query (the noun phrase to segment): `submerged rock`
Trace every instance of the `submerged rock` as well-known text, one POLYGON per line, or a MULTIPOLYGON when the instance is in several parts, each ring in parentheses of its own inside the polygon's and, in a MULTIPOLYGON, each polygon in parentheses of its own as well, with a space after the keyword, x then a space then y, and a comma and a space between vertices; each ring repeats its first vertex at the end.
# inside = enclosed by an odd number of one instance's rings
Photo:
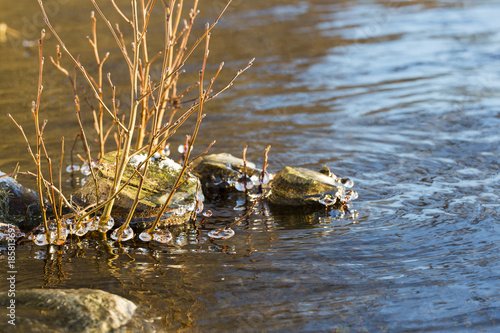
POLYGON ((124 298, 101 290, 89 289, 30 289, 15 291, 15 297, 9 296, 7 292, 0 293, 0 306, 7 309, 7 317, 2 320, 0 326, 0 331, 7 332, 11 331, 24 332, 84 332, 88 333, 106 332, 121 327, 129 321, 137 308, 134 303, 124 298), (9 317, 11 301, 15 299, 14 316, 9 317), (14 319, 15 327, 7 321, 14 319))
MULTIPOLYGON (((195 162, 192 168, 192 172, 200 179, 204 191, 213 191, 234 189, 234 185, 243 177, 244 163, 243 159, 235 157, 233 155, 226 153, 221 153, 219 154, 213 154, 204 156, 195 162)), ((255 164, 247 161, 247 175, 249 178, 256 174, 262 171, 258 170, 255 164)))
MULTIPOLYGON (((168 197, 182 167, 177 163, 165 156, 159 156, 150 162, 146 178, 141 193, 139 202, 135 212, 134 223, 147 223, 156 217, 161 207, 168 197)), ((199 180, 191 174, 185 173, 181 181, 182 185, 176 190, 169 206, 163 216, 163 224, 181 224, 187 222, 195 209, 199 209, 203 202, 203 197, 199 180)), ((94 169, 98 184, 100 200, 107 197, 113 185, 115 170, 115 152, 104 155, 94 169)), ((140 179, 136 173, 132 180, 116 198, 112 213, 114 219, 125 219, 134 201, 140 179)), ((96 194, 94 181, 90 175, 83 187, 75 192, 73 196, 76 202, 85 206, 96 202, 96 194)), ((134 155, 127 166, 122 181, 123 185, 132 175, 135 169, 145 157, 145 155, 134 155)))
MULTIPOLYGON (((0 178, 0 219, 4 222, 11 223, 23 229, 28 229, 34 227, 38 222, 35 217, 39 215, 41 211, 39 205, 38 194, 34 191, 23 186, 14 179, 10 177, 0 178)), ((0 177, 6 174, 0 171, 0 177)))
POLYGON ((342 208, 342 203, 340 199, 344 193, 344 186, 333 178, 326 174, 299 167, 291 167, 287 166, 275 176, 271 186, 271 192, 268 198, 270 202, 277 205, 292 206, 303 206, 310 205, 325 206, 325 200, 329 201, 327 206, 337 209, 342 208))

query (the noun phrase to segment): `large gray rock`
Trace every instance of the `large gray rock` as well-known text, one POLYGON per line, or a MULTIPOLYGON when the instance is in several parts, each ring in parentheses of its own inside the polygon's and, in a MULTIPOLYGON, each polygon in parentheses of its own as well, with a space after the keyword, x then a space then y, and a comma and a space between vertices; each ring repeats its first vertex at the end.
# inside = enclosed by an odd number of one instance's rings
POLYGON ((124 298, 104 291, 91 289, 30 289, 17 291, 14 297, 10 297, 7 292, 0 293, 0 306, 8 311, 7 316, 0 321, 0 331, 5 332, 80 332, 91 333, 106 332, 121 327, 131 319, 136 309, 136 304, 124 298), (15 300, 15 317, 8 315, 12 312, 9 308, 11 300, 15 300), (15 318, 15 326, 11 325, 8 321, 15 318))
POLYGON ((344 186, 333 178, 322 173, 299 167, 291 167, 287 166, 274 177, 271 187, 271 192, 268 198, 270 202, 277 205, 292 206, 309 206, 307 205, 326 206, 321 201, 331 200, 330 207, 339 209, 342 205, 340 198, 345 191, 344 186))

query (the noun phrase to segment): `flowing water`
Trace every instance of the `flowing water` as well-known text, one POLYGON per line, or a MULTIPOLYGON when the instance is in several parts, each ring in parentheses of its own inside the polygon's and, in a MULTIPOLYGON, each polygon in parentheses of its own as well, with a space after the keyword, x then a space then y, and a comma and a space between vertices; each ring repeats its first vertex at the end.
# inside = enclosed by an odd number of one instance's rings
MULTIPOLYGON (((351 177, 360 196, 350 207, 358 212, 357 218, 343 217, 321 211, 311 214, 278 212, 259 205, 257 213, 235 228, 236 235, 228 240, 209 242, 207 232, 230 223, 242 212, 233 208, 246 200, 243 196, 214 201, 208 205, 214 213, 204 231, 177 233, 172 246, 106 243, 89 241, 62 249, 23 245, 17 247, 17 288, 100 288, 126 297, 139 305, 138 316, 121 331, 171 331, 230 332, 277 331, 414 332, 494 332, 500 328, 500 175, 499 171, 500 111, 500 2, 475 0, 397 1, 316 0, 260 1, 236 1, 213 33, 211 58, 214 69, 220 59, 226 62, 225 80, 255 56, 255 65, 222 97, 209 106, 197 147, 205 147, 213 138, 218 140, 212 151, 240 155, 243 144, 249 144, 249 159, 261 162, 263 149, 271 143, 270 169, 275 172, 287 164, 318 169, 326 163, 337 175, 351 177)), ((36 48, 21 46, 18 39, 0 44, 0 109, 2 114, 0 170, 11 173, 17 160, 28 167, 30 160, 17 130, 4 115, 10 112, 29 127, 29 103, 35 97, 37 68, 36 48)), ((56 136, 48 143, 57 152, 60 136, 74 137, 67 127, 75 125, 74 118, 57 116, 62 111, 72 115, 71 100, 63 101, 55 93, 68 92, 63 76, 47 76, 46 110, 56 136)), ((34 1, 21 0, 16 8, 3 0, 0 18, 32 40, 41 26, 34 1)), ((88 5, 53 0, 59 26, 82 37, 88 34, 88 5)), ((222 1, 204 4, 201 21, 214 19, 222 1)))

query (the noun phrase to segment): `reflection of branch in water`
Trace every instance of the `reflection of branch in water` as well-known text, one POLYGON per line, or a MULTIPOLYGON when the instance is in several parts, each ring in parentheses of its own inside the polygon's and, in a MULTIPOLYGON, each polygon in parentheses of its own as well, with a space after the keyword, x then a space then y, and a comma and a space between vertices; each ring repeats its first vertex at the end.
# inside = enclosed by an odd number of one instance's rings
POLYGON ((56 246, 47 245, 45 249, 45 256, 43 270, 43 287, 49 287, 61 284, 68 275, 64 271, 64 266, 62 261, 64 253, 60 248, 55 252, 56 246))
POLYGON ((265 192, 264 192, 257 198, 256 198, 253 204, 246 214, 245 214, 238 219, 234 222, 227 226, 221 229, 215 230, 209 232, 209 236, 210 238, 225 239, 232 237, 235 233, 234 232, 231 228, 236 225, 238 224, 252 214, 256 205, 265 194, 265 192))
POLYGON ((255 253, 254 245, 253 247, 252 238, 251 240, 252 234, 250 233, 249 232, 245 241, 245 244, 248 245, 248 255, 251 255, 254 251, 255 253))
POLYGON ((106 284, 110 292, 122 295, 139 305, 137 316, 146 320, 133 323, 134 331, 142 329, 146 331, 157 330, 164 331, 175 330, 194 326, 199 317, 198 313, 207 306, 201 300, 212 291, 198 285, 194 286, 193 278, 199 275, 198 267, 193 269, 184 263, 193 258, 182 258, 184 252, 178 250, 182 249, 147 244, 145 248, 132 245, 126 246, 120 243, 116 242, 100 247, 101 253, 88 250, 86 259, 99 263, 97 279, 113 280, 113 284, 106 284), (177 256, 172 255, 179 251, 177 256))

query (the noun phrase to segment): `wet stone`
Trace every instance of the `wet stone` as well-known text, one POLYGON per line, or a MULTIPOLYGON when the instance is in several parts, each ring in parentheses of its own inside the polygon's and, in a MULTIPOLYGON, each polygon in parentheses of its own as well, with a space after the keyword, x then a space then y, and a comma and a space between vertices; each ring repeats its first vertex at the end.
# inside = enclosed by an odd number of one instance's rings
MULTIPOLYGON (((19 183, 14 179, 10 177, 0 178, 0 219, 2 222, 11 223, 16 226, 25 231, 30 230, 38 224, 40 212, 38 194, 32 190, 25 187, 19 183)), ((0 171, 0 176, 5 175, 6 174, 0 171)))
MULTIPOLYGON (((169 195, 182 167, 177 163, 165 156, 157 156, 151 159, 146 177, 132 223, 140 228, 144 228, 151 224, 169 195)), ((199 201, 203 199, 200 183, 194 175, 186 173, 181 180, 182 185, 177 189, 169 205, 162 218, 162 225, 168 225, 181 224, 187 222, 193 214, 191 207, 196 207, 199 201)), ((112 187, 115 170, 115 152, 104 155, 94 169, 98 181, 99 195, 100 201, 106 197, 112 187)), ((133 204, 140 179, 137 173, 131 181, 117 197, 111 214, 118 223, 124 220, 133 204)), ((96 202, 96 194, 94 182, 90 175, 83 187, 73 194, 74 201, 80 205, 85 206, 96 202)), ((122 181, 123 185, 132 175, 136 167, 145 159, 145 155, 138 154, 132 157, 126 168, 122 181)))
POLYGON ((271 203, 276 205, 291 206, 307 206, 311 205, 320 206, 325 206, 324 202, 327 197, 331 202, 329 206, 336 209, 342 207, 341 198, 345 190, 344 186, 333 178, 325 174, 304 168, 298 167, 291 167, 287 166, 274 177, 271 187, 271 192, 268 198, 271 203))
MULTIPOLYGON (((238 180, 243 177, 244 164, 243 159, 235 157, 233 155, 226 153, 222 153, 218 154, 206 155, 196 161, 192 168, 192 172, 199 178, 205 191, 214 191, 235 189, 234 184, 238 184, 238 180)), ((254 163, 247 161, 247 176, 251 177, 256 174, 261 172, 254 163)))
MULTIPOLYGON (((108 332, 125 325, 132 317, 136 309, 136 304, 124 298, 101 290, 91 289, 29 289, 16 291, 15 300, 15 323, 16 332, 83 332, 87 333, 108 332)), ((6 291, 0 294, 0 306, 5 309, 11 300, 6 291)), ((9 325, 7 319, 0 322, 0 331, 9 332, 15 326, 9 325)))

